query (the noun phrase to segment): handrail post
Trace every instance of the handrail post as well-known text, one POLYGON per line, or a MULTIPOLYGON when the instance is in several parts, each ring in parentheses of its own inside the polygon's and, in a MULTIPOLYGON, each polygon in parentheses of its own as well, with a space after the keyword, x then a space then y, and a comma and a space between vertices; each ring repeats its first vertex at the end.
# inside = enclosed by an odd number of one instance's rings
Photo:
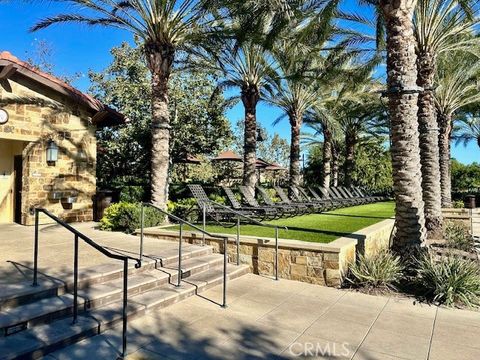
MULTIPOLYGON (((202 212, 202 217, 203 231, 206 231, 206 205, 207 204, 203 203, 202 212)), ((202 235, 202 246, 206 245, 205 244, 205 232, 203 232, 202 235)))
POLYGON ((124 267, 123 290, 123 300, 122 319, 123 323, 122 334, 122 359, 125 357, 127 348, 127 319, 128 285, 128 259, 124 259, 124 267))
POLYGON ((73 283, 74 288, 73 311, 73 324, 77 323, 78 313, 78 252, 79 240, 78 235, 75 234, 74 241, 74 285, 73 283))
POLYGON ((224 237, 224 255, 223 274, 223 302, 222 307, 225 308, 227 307, 227 301, 226 297, 227 287, 227 273, 228 253, 228 249, 227 251, 228 243, 228 237, 224 237))
POLYGON ((178 264, 178 274, 177 285, 175 286, 179 287, 181 285, 182 271, 181 267, 182 263, 182 252, 183 232, 183 222, 180 223, 179 238, 179 252, 178 257, 179 255, 178 264))
POLYGON ((276 280, 280 279, 278 277, 278 227, 275 227, 275 280, 276 280))
POLYGON ((140 223, 141 221, 140 236, 140 249, 139 253, 140 261, 142 261, 143 257, 143 251, 144 233, 144 205, 145 204, 141 203, 141 216, 140 223))
POLYGON ((237 265, 240 265, 239 253, 240 239, 240 219, 241 218, 237 217, 237 227, 236 232, 237 230, 236 243, 236 249, 237 265))
POLYGON ((39 209, 34 210, 35 218, 34 249, 34 265, 33 278, 33 282, 32 286, 38 286, 38 277, 37 279, 38 271, 38 252, 39 232, 39 209))

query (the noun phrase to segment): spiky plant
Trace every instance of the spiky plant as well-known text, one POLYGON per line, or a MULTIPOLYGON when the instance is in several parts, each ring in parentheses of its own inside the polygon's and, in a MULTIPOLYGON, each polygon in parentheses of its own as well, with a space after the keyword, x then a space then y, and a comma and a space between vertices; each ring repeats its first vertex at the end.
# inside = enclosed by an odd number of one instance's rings
POLYGON ((400 258, 389 251, 383 250, 376 254, 367 256, 362 254, 358 256, 357 262, 351 265, 349 269, 350 273, 348 277, 348 281, 357 286, 360 286, 369 289, 395 289, 395 285, 401 280, 403 267, 401 263, 400 258))
POLYGON ((420 288, 426 296, 437 302, 448 306, 461 305, 472 307, 480 305, 480 269, 478 263, 471 260, 467 260, 454 256, 449 256, 436 259, 431 255, 427 254, 417 261, 418 271, 418 284, 420 288))

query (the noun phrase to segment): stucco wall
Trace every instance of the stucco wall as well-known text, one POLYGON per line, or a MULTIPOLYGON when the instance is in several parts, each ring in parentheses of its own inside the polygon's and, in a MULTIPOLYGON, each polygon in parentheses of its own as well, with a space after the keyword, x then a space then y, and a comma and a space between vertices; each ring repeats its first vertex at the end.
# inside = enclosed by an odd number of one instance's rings
POLYGON ((9 119, 8 123, 0 127, 0 139, 18 140, 26 142, 23 154, 22 224, 33 224, 33 218, 28 211, 31 206, 40 206, 69 221, 86 221, 92 219, 92 197, 96 189, 95 176, 96 148, 95 135, 95 127, 90 124, 90 115, 86 109, 77 105, 70 99, 60 95, 25 78, 14 75, 8 82, 11 89, 0 87, 0 99, 17 98, 27 103, 2 106, 9 112, 9 119), (58 200, 49 200, 49 195, 53 192, 63 191, 67 193, 78 193, 78 199, 71 209, 64 205, 58 200), (46 158, 46 147, 49 140, 53 140, 59 147, 59 158, 55 165, 47 165, 46 158), (35 106, 30 99, 43 99, 44 103, 35 106), (55 104, 52 109, 52 100, 55 104))

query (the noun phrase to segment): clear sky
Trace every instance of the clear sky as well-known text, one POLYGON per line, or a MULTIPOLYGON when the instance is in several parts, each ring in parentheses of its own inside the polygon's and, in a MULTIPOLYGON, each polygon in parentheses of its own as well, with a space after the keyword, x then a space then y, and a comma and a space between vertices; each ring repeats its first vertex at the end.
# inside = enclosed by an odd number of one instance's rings
MULTIPOLYGON (((80 74, 80 78, 74 82, 74 86, 84 91, 89 88, 88 70, 100 71, 110 63, 111 59, 109 50, 123 41, 132 41, 130 33, 104 28, 95 28, 74 24, 60 25, 32 34, 27 30, 40 19, 63 10, 70 10, 66 6, 43 1, 39 2, 5 1, 0 0, 0 51, 9 51, 18 58, 25 59, 34 55, 35 43, 39 41, 44 41, 51 46, 53 53, 51 60, 55 67, 54 72, 61 76, 80 74)), ((266 104, 260 104, 257 111, 258 121, 272 133, 276 132, 288 140, 290 136, 288 121, 284 121, 273 127, 272 123, 280 114, 279 110, 266 104)), ((453 156, 463 163, 480 162, 480 149, 472 142, 468 147, 452 145, 453 156)), ((234 123, 243 116, 243 107, 239 104, 227 112, 228 118, 234 123)), ((356 7, 354 0, 346 0, 345 7, 351 9, 356 7)), ((366 8, 357 8, 361 12, 367 12, 366 8)))

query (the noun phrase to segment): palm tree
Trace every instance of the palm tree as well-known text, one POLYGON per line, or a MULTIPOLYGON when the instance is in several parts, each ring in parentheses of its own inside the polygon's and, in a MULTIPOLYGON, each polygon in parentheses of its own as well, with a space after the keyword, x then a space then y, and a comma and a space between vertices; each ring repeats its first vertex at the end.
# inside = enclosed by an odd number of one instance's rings
MULTIPOLYGON (((456 113, 463 108, 471 104, 478 103, 480 99, 477 82, 480 74, 480 64, 475 56, 461 52, 455 53, 441 56, 438 60, 438 64, 435 81, 438 86, 435 91, 438 124, 440 131, 439 137, 440 159, 441 189, 442 207, 451 207, 450 141, 452 134, 452 127, 453 119, 456 113)), ((463 129, 469 131, 463 131, 463 135, 474 134, 475 123, 470 120, 464 123, 463 129)), ((467 135, 462 139, 470 139, 467 135)))
POLYGON ((475 141, 480 149, 480 117, 476 116, 472 117, 468 117, 460 120, 458 126, 454 130, 454 137, 457 144, 463 143, 465 147, 470 141, 475 141))
POLYGON ((243 184, 253 190, 257 181, 256 176, 256 152, 257 130, 256 108, 260 100, 265 97, 266 91, 270 90, 270 86, 278 79, 277 68, 271 52, 275 42, 283 38, 283 32, 294 20, 294 9, 301 15, 310 8, 301 4, 284 0, 272 0, 261 2, 250 0, 211 0, 203 2, 214 13, 217 27, 221 28, 224 36, 218 37, 209 43, 205 52, 197 52, 192 60, 220 75, 223 79, 219 84, 219 88, 240 88, 240 98, 244 107, 245 116, 243 184))
POLYGON ((278 65, 279 71, 281 77, 280 81, 272 83, 273 87, 266 100, 270 103, 280 108, 284 114, 274 121, 274 125, 287 116, 291 127, 290 174, 290 184, 294 186, 299 186, 301 181, 300 166, 300 133, 303 122, 304 115, 319 99, 314 79, 306 77, 306 72, 310 70, 312 53, 309 48, 305 51, 304 46, 293 46, 289 40, 288 42, 284 42, 275 49, 275 58, 278 65))
POLYGON ((305 122, 309 129, 313 131, 313 133, 307 133, 302 135, 303 144, 309 147, 322 145, 322 167, 323 173, 321 177, 322 181, 322 186, 324 189, 328 189, 333 180, 334 174, 334 149, 335 143, 339 142, 341 132, 340 125, 321 108, 320 109, 317 105, 305 114, 305 122))
POLYGON ((219 83, 219 88, 236 88, 240 89, 240 96, 244 109, 245 114, 244 125, 244 149, 243 153, 244 159, 243 184, 253 190, 257 181, 256 176, 256 154, 257 128, 256 109, 259 102, 265 95, 265 89, 270 90, 270 84, 277 78, 276 65, 270 53, 263 45, 248 41, 244 41, 240 46, 235 39, 223 44, 223 48, 218 51, 210 51, 209 54, 203 54, 202 59, 195 61, 200 61, 213 71, 219 71, 224 80, 219 83))
POLYGON ((435 111, 434 88, 434 78, 438 54, 449 51, 467 48, 475 44, 476 39, 463 36, 472 33, 479 20, 471 16, 474 9, 468 4, 477 1, 439 0, 419 0, 414 15, 414 32, 416 40, 417 67, 418 71, 417 85, 424 90, 419 93, 418 112, 418 117, 420 136, 420 147, 422 171, 422 181, 423 197, 425 204, 425 216, 427 229, 433 233, 441 230, 442 224, 441 198, 440 173, 439 149, 437 131, 437 121, 435 111))
POLYGON ((152 103, 152 165, 151 185, 152 189, 152 201, 161 207, 165 207, 168 199, 168 182, 170 158, 170 123, 169 112, 168 83, 177 52, 181 49, 186 49, 192 45, 199 44, 200 40, 207 31, 209 23, 205 19, 203 11, 197 4, 196 0, 166 0, 162 1, 146 0, 113 1, 95 0, 67 0, 63 2, 71 5, 76 11, 45 18, 32 27, 32 31, 43 29, 55 24, 64 23, 77 23, 91 25, 107 26, 128 31, 140 39, 144 50, 146 63, 151 73, 152 103))
POLYGON ((416 84, 417 72, 416 67, 415 38, 413 32, 413 14, 417 0, 380 0, 376 3, 386 30, 387 75, 388 115, 389 113, 393 177, 396 207, 396 232, 393 244, 393 248, 400 253, 405 255, 409 254, 411 249, 423 245, 426 238, 424 211, 424 204, 422 195, 418 123, 417 125, 418 97, 418 92, 416 84))

